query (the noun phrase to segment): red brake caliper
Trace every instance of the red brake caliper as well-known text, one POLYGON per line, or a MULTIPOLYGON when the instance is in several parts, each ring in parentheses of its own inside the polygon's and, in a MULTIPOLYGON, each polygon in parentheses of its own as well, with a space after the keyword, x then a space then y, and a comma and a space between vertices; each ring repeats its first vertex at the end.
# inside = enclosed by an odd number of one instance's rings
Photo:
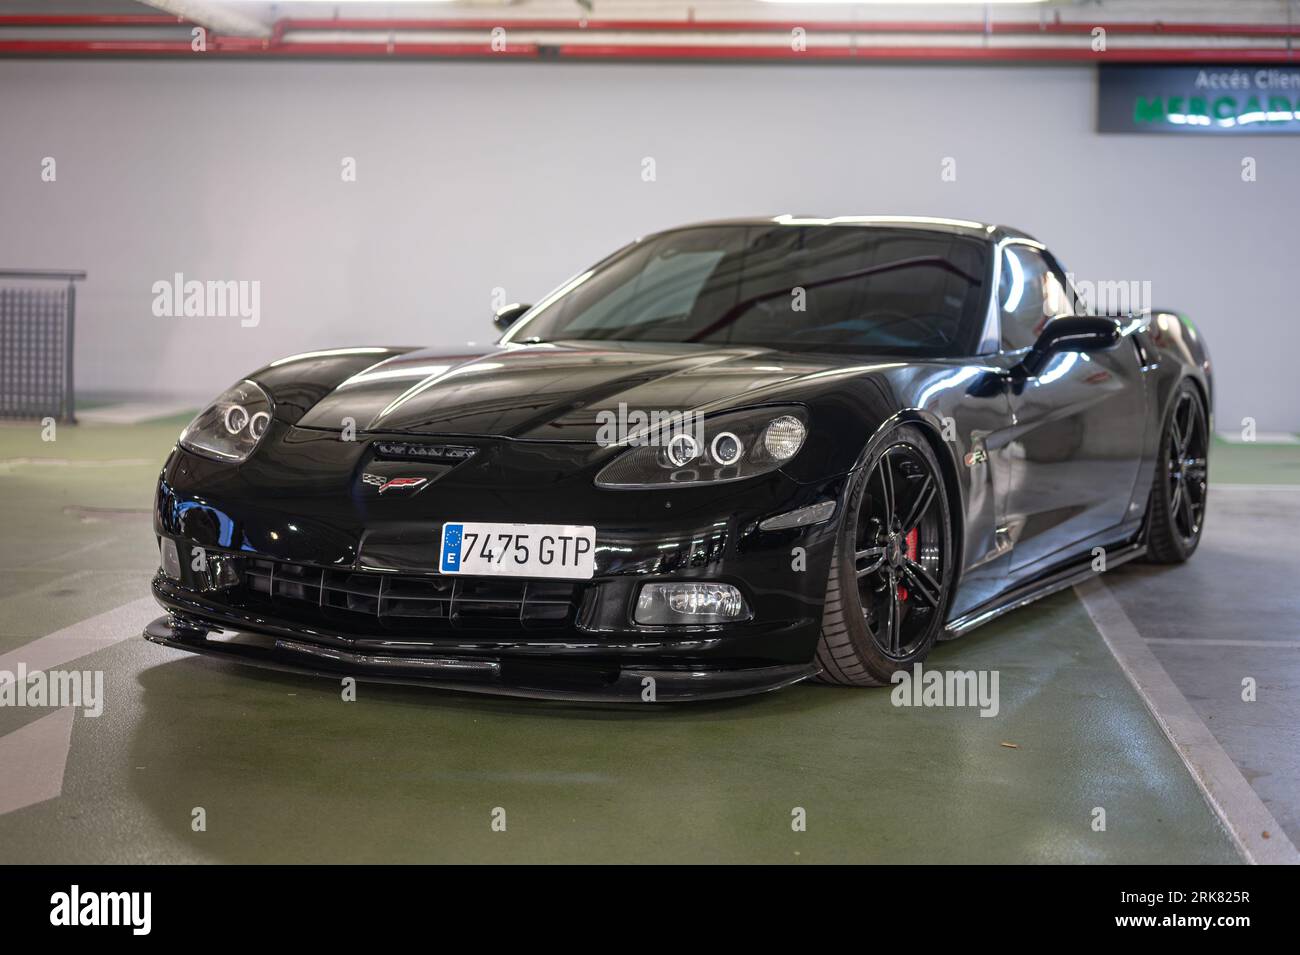
MULTIPOLYGON (((918 552, 918 542, 919 538, 918 529, 914 527, 905 537, 905 541, 906 555, 909 560, 916 561, 918 552)), ((906 588, 899 584, 898 589, 898 597, 900 601, 905 601, 908 597, 908 592, 906 588)))

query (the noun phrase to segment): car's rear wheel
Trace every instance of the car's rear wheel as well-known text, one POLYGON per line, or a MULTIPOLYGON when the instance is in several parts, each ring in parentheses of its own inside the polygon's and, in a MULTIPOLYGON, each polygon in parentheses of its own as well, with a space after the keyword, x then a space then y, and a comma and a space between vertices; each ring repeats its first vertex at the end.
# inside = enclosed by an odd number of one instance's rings
POLYGON ((817 658, 824 683, 865 686, 886 684, 895 671, 909 668, 928 654, 942 629, 949 602, 955 564, 948 498, 938 462, 924 435, 914 426, 899 426, 877 439, 851 489, 830 570, 817 658))
POLYGON ((1177 563, 1185 561, 1198 546, 1205 520, 1208 488, 1208 419, 1198 391, 1190 381, 1184 381, 1174 394, 1159 445, 1155 476, 1148 506, 1147 559, 1157 563, 1177 563))

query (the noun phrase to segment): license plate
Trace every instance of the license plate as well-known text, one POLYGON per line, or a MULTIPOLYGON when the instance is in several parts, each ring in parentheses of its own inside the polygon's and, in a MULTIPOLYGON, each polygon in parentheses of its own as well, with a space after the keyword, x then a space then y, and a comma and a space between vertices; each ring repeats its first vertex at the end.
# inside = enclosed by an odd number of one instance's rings
POLYGON ((546 578, 589 579, 594 576, 595 528, 591 526, 534 524, 447 522, 442 529, 439 569, 444 574, 546 578))

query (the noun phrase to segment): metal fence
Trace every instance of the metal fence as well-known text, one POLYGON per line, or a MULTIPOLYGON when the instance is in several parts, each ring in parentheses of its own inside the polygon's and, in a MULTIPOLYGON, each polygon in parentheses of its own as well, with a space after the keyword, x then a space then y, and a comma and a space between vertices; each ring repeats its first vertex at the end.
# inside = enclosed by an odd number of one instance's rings
POLYGON ((74 374, 75 282, 86 277, 86 272, 42 270, 0 270, 0 418, 55 418, 75 423, 74 374))

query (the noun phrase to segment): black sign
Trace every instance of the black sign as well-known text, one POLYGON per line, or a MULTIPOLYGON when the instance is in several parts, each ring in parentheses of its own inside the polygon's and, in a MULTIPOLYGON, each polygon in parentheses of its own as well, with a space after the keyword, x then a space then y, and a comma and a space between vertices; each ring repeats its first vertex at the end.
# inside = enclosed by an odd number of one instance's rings
POLYGON ((1211 135, 1300 133, 1300 64, 1294 67, 1243 65, 1172 66, 1104 65, 1099 68, 1099 103, 1098 130, 1104 133, 1175 133, 1211 135))

